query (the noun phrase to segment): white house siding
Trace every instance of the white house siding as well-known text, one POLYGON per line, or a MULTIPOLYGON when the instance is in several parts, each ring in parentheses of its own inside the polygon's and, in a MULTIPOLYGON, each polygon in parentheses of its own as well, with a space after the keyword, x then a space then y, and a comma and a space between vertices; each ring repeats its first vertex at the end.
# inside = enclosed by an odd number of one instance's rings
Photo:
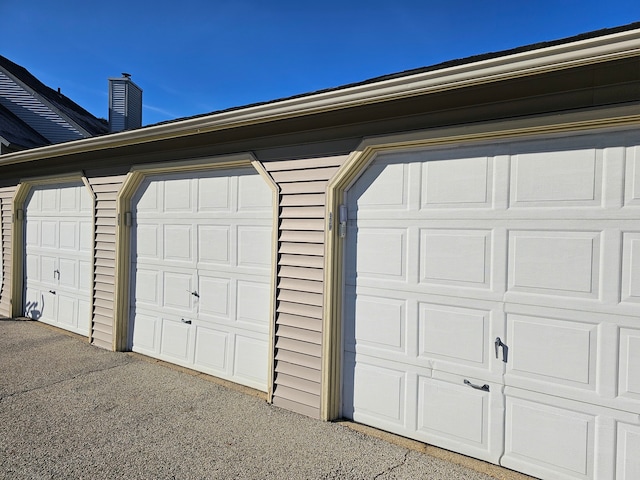
POLYGON ((296 160, 267 162, 263 165, 280 187, 280 203, 278 240, 277 289, 275 344, 275 366, 273 392, 273 403, 278 406, 317 418, 320 414, 322 333, 324 273, 325 211, 326 185, 345 159, 346 155, 296 160))
POLYGON ((115 264, 117 214, 116 213, 116 197, 126 177, 125 175, 89 178, 89 182, 96 196, 95 209, 93 298, 91 340, 92 344, 109 350, 113 349, 115 264))
POLYGON ((1 260, 2 272, 0 290, 0 315, 5 316, 11 316, 11 300, 10 296, 11 292, 12 270, 12 213, 13 197, 16 187, 8 187, 0 188, 0 211, 1 233, 1 260))

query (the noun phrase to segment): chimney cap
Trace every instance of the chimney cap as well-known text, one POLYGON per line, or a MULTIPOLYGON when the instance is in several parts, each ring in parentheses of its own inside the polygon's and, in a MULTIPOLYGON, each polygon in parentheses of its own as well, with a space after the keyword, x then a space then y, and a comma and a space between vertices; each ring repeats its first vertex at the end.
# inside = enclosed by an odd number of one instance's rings
POLYGON ((130 78, 131 76, 131 74, 126 72, 122 72, 122 76, 125 78, 130 78))

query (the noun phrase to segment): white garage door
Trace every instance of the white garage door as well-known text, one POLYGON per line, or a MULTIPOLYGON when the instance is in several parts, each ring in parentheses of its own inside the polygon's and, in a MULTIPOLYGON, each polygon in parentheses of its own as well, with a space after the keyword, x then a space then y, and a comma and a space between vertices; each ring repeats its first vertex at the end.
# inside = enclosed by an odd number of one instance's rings
POLYGON ((24 315, 31 318, 87 336, 89 335, 91 319, 91 292, 92 286, 91 263, 93 208, 93 198, 82 182, 75 184, 67 184, 34 188, 28 197, 25 208, 25 242, 26 250, 25 273, 24 315))
POLYGON ((144 182, 134 202, 135 231, 133 269, 132 350, 266 391, 269 351, 270 286, 272 255, 272 192, 264 180, 252 169, 236 169, 151 177, 144 182))
POLYGON ((349 224, 346 241, 344 414, 354 420, 545 478, 640 479, 640 260, 640 149, 628 137, 609 135, 438 151, 414 151, 380 155, 347 193, 349 224))

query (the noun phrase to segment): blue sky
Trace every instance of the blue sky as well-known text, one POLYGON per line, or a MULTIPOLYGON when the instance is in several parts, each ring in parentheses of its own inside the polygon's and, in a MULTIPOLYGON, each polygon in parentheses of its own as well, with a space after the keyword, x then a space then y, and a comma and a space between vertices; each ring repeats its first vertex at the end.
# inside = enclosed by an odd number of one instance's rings
POLYGON ((0 54, 23 66, 50 87, 56 88, 98 117, 108 117, 107 79, 128 71, 143 90, 143 124, 147 124, 329 88, 439 62, 531 44, 640 21, 640 0, 540 0, 430 1, 326 0, 321 2, 289 1, 157 0, 0 0, 1 37, 0 54))

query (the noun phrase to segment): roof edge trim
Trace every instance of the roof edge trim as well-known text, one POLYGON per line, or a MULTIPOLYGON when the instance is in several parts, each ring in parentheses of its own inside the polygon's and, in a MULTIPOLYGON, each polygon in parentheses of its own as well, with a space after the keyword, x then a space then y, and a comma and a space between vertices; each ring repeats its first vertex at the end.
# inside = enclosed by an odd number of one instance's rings
POLYGON ((451 67, 313 94, 171 122, 113 134, 72 141, 5 155, 0 160, 0 165, 16 164, 46 158, 146 143, 154 141, 175 138, 320 113, 460 88, 530 75, 560 70, 640 55, 640 28, 613 34, 492 58, 451 67))

